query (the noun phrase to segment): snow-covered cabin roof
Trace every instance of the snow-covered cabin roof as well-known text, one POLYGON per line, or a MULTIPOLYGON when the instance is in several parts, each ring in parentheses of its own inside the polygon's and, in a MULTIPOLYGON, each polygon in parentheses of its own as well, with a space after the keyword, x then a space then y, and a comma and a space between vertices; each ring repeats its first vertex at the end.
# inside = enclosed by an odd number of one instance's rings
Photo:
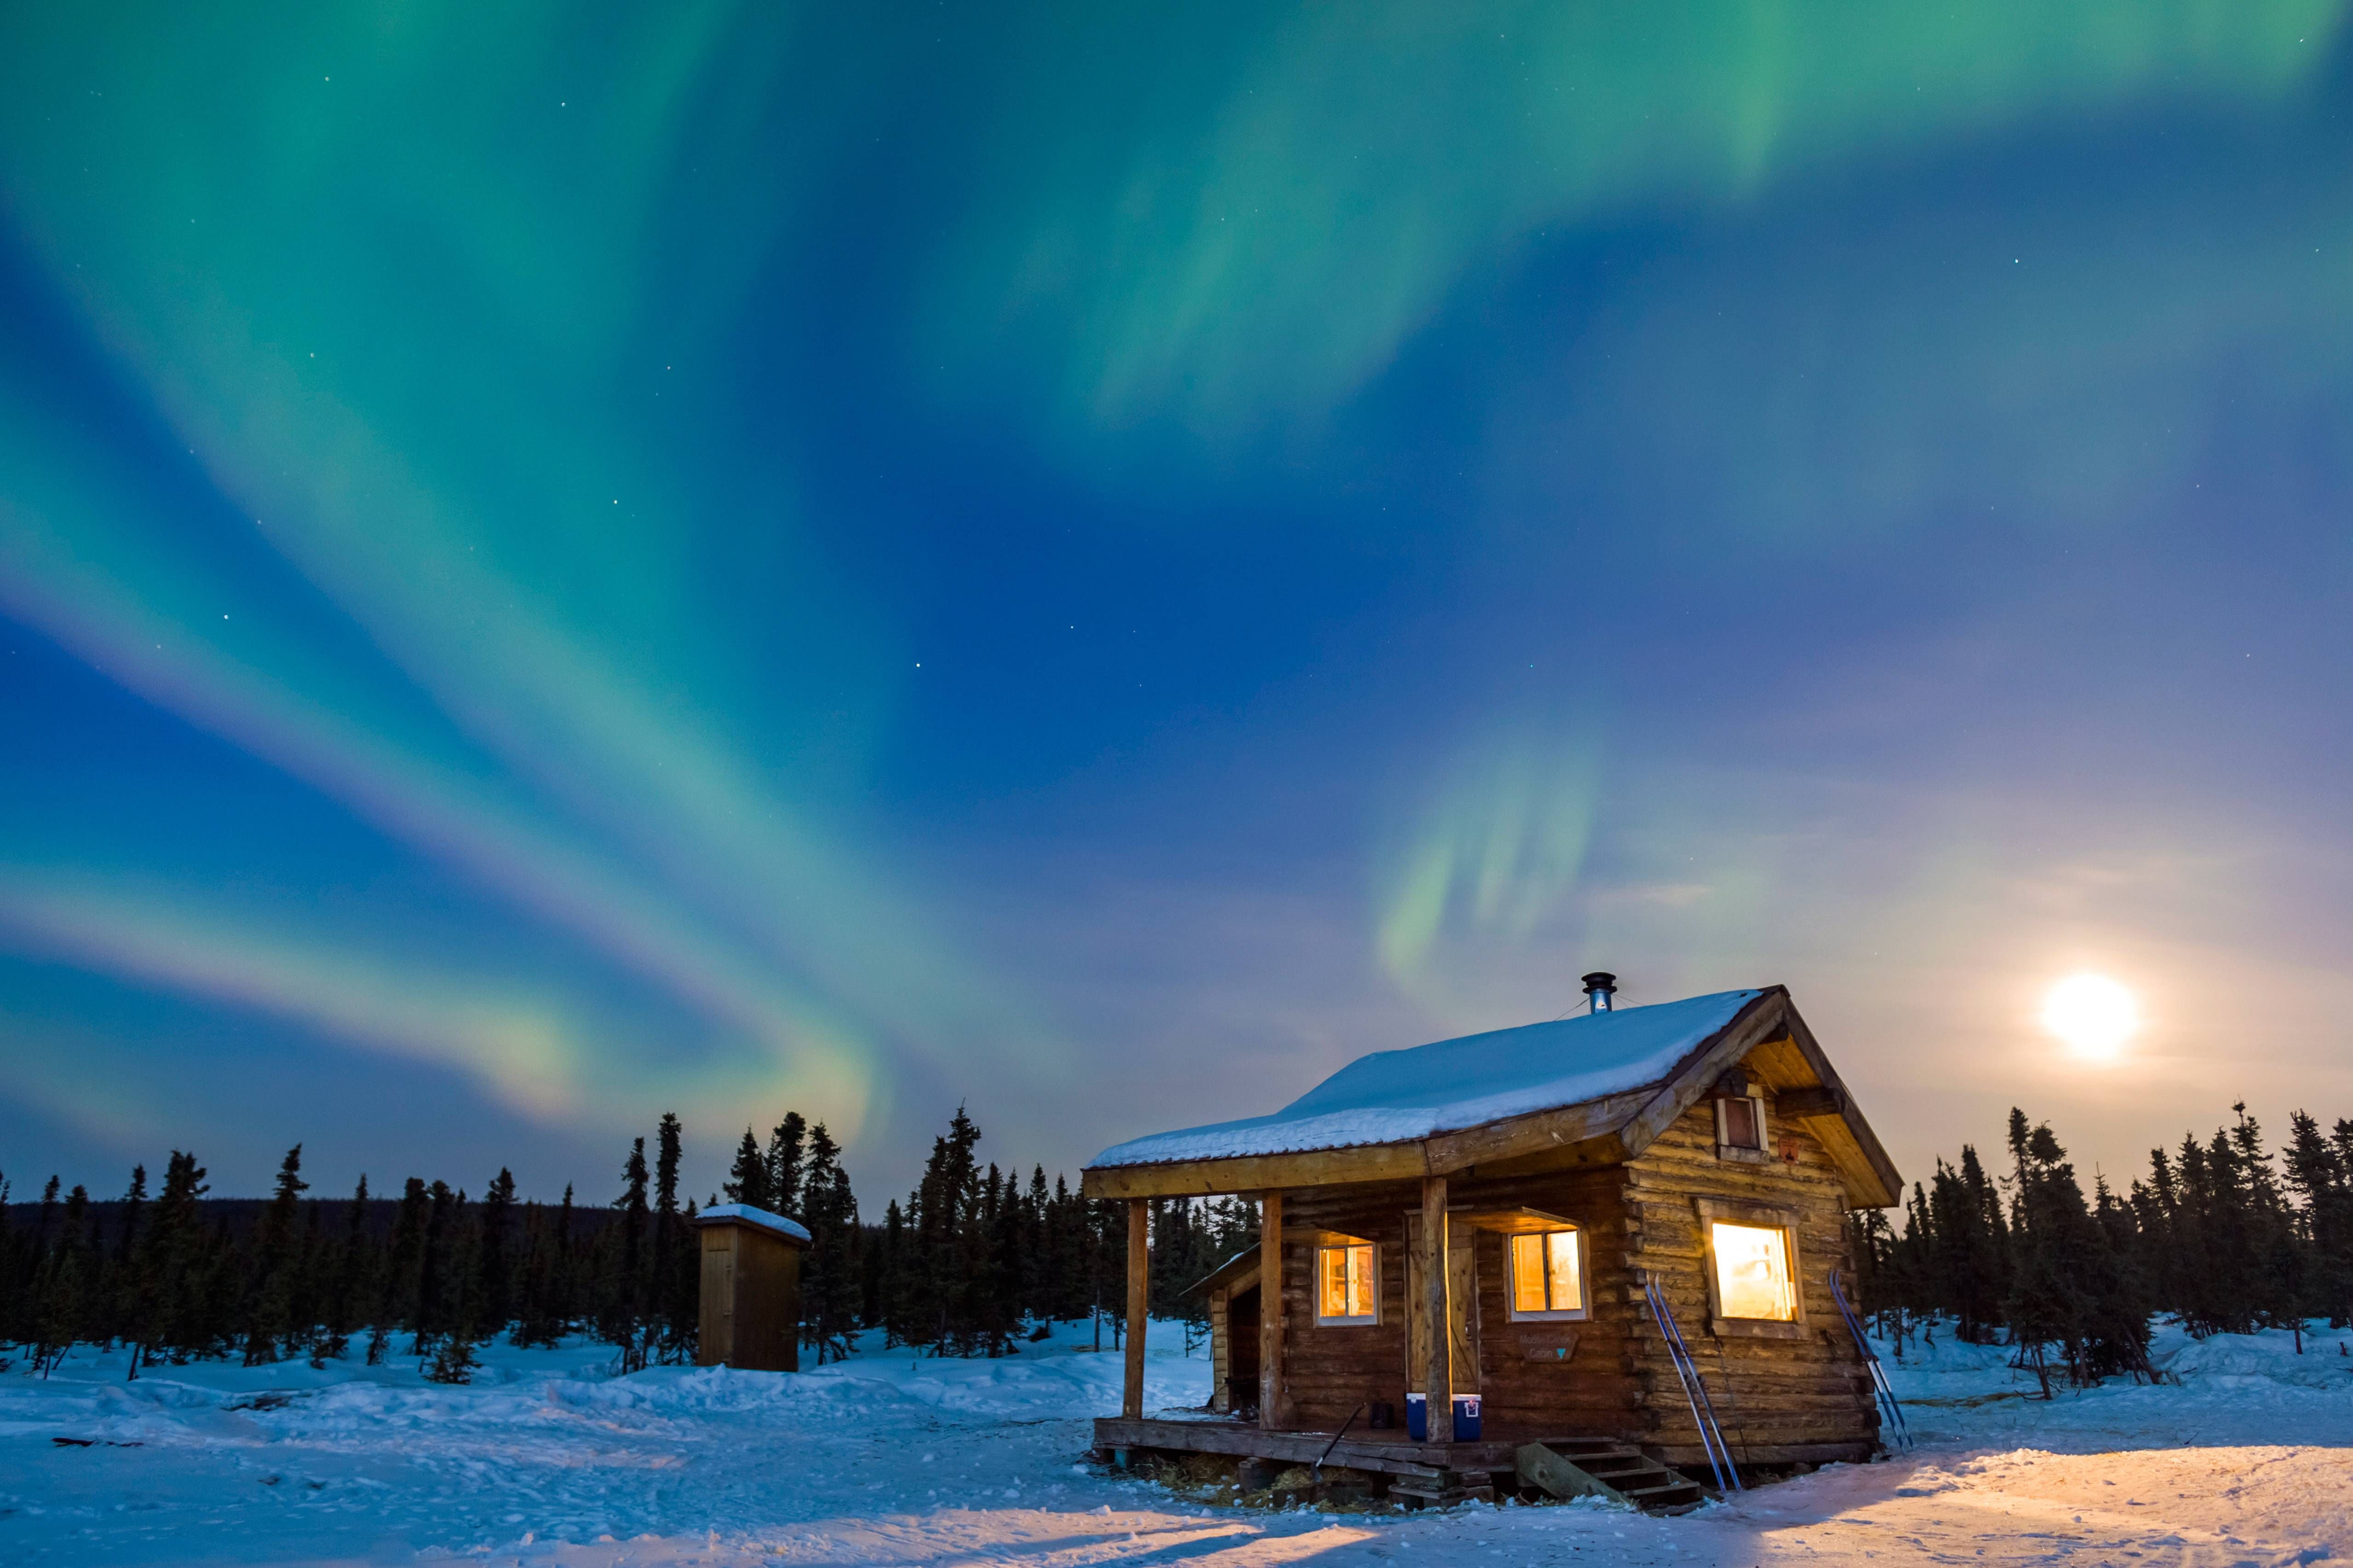
POLYGON ((1707 1091, 1717 1076, 1764 1047, 1776 1065, 1767 1076, 1777 1094, 1796 1091, 1790 1111, 1816 1127, 1848 1177, 1851 1196, 1859 1205, 1897 1203, 1901 1182, 1781 986, 1730 991, 1497 1030, 1359 1058, 1273 1113, 1159 1133, 1114 1145, 1088 1163, 1084 1189, 1092 1196, 1166 1195, 1390 1178, 1534 1159, 1577 1143, 1599 1159, 1630 1159, 1707 1091))
POLYGON ((1271 1114, 1158 1134, 1115 1145, 1089 1163, 1101 1167, 1307 1152, 1421 1139, 1535 1111, 1563 1108, 1660 1082, 1698 1046, 1725 1028, 1760 991, 1738 990, 1496 1030, 1360 1057, 1282 1109, 1271 1114))
POLYGON ((710 1223, 731 1219, 765 1229, 805 1246, 811 1243, 811 1236, 803 1226, 788 1217, 758 1208, 740 1204, 724 1204, 707 1206, 698 1211, 695 1216, 698 1223, 710 1223))

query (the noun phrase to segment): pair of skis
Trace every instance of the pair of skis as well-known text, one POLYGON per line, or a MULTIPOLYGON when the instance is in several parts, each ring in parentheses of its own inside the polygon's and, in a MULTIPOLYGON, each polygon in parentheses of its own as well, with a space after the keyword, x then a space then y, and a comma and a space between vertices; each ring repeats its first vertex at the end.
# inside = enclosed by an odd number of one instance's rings
POLYGON ((1667 1300, 1664 1289, 1654 1274, 1645 1270, 1642 1277, 1645 1296, 1691 1408, 1719 1494, 1745 1490, 1698 1369, 1667 1300))
POLYGON ((1842 1285, 1842 1270, 1832 1269, 1831 1279, 1833 1294, 1840 1311, 1868 1369, 1877 1403, 1883 1417, 1883 1430, 1891 1436, 1896 1447, 1908 1449, 1912 1445, 1907 1424, 1880 1359, 1870 1343, 1862 1322, 1849 1300, 1842 1285))

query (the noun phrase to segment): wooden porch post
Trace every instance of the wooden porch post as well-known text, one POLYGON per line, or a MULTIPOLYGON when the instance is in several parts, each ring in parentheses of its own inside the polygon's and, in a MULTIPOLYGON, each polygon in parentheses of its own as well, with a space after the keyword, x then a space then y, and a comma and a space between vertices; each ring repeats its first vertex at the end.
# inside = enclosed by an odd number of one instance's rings
POLYGON ((1148 1200, 1145 1198, 1129 1199, 1127 1263, 1127 1318, 1123 1414, 1129 1418, 1140 1418, 1144 1412, 1145 1352, 1148 1321, 1148 1200))
POLYGON ((1428 1175, 1423 1178, 1419 1266, 1425 1289, 1422 1299, 1411 1306, 1423 1315, 1422 1342, 1429 1348, 1426 1382, 1428 1440, 1435 1444, 1453 1441, 1451 1413, 1451 1344, 1449 1285, 1448 1182, 1444 1175, 1428 1175))
POLYGON ((1260 1424, 1262 1429, 1279 1429, 1286 1419, 1283 1405, 1284 1372, 1283 1362, 1284 1334, 1282 1246, 1283 1193, 1271 1188, 1262 1194, 1260 1257, 1260 1313, 1261 1359, 1260 1424))

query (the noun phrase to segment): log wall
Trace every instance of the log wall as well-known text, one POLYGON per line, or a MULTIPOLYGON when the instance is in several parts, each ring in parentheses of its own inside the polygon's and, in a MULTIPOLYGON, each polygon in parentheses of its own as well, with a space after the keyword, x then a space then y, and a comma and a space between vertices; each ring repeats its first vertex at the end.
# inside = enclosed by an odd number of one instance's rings
MULTIPOLYGON (((1767 1115, 1767 1159, 1746 1163, 1718 1156, 1714 1103, 1704 1098, 1630 1163, 1512 1178, 1456 1179, 1450 1201, 1474 1209, 1535 1208, 1574 1221, 1586 1231, 1588 1317, 1581 1321, 1514 1322, 1508 1317, 1506 1237, 1474 1231, 1477 1289, 1472 1335, 1476 1375, 1457 1374, 1457 1389, 1480 1391, 1491 1436, 1611 1436, 1640 1443, 1680 1463, 1697 1458, 1699 1436, 1678 1378, 1635 1280, 1642 1269, 1661 1280, 1736 1457, 1765 1463, 1866 1453, 1877 1436, 1877 1415, 1862 1365, 1830 1295, 1830 1269, 1847 1266, 1842 1183, 1821 1143, 1799 1123, 1767 1115), (1713 1329, 1698 1199, 1767 1205, 1794 1214, 1803 1322, 1787 1337, 1763 1338, 1713 1329)), ((1281 1272, 1287 1322, 1284 1381, 1300 1429, 1333 1429, 1361 1404, 1391 1402, 1402 1419, 1408 1386, 1407 1215, 1419 1208, 1419 1184, 1389 1181, 1288 1191, 1286 1226, 1362 1235, 1379 1245, 1380 1318, 1376 1325, 1320 1327, 1314 1322, 1312 1247, 1286 1245, 1281 1272)))
MULTIPOLYGON (((1623 1246, 1622 1167, 1452 1184, 1450 1201, 1480 1208, 1534 1207, 1574 1221, 1587 1231, 1591 1317, 1584 1321, 1514 1322, 1504 1292, 1506 1237, 1486 1231, 1470 1231, 1478 1289, 1469 1339, 1476 1367, 1457 1370, 1457 1391, 1482 1394, 1483 1419, 1490 1428, 1525 1433, 1622 1435, 1634 1419, 1638 1391, 1629 1337, 1632 1323, 1619 1280, 1623 1246)), ((1291 1224, 1362 1235, 1378 1243, 1381 1300, 1377 1326, 1317 1327, 1314 1321, 1312 1248, 1287 1246, 1282 1268, 1285 1300, 1296 1329, 1288 1349, 1287 1378, 1302 1426, 1323 1426, 1341 1421, 1360 1403, 1386 1400, 1402 1411, 1409 1384, 1406 1279, 1407 1215, 1419 1210, 1419 1184, 1390 1183, 1303 1190, 1290 1194, 1291 1224)))
MULTIPOLYGON (((1785 1121, 1767 1110, 1767 1161, 1752 1165, 1717 1157, 1713 1103, 1704 1099, 1625 1168, 1624 1224, 1629 1270, 1646 1270, 1660 1280, 1695 1359, 1736 1458, 1746 1449, 1759 1462, 1828 1457, 1830 1447, 1876 1444, 1879 1419, 1863 1363, 1837 1310, 1829 1280, 1831 1268, 1852 1268, 1844 1231, 1844 1184, 1823 1146, 1800 1122, 1785 1121), (1756 1338, 1714 1331, 1698 1198, 1765 1205, 1794 1212, 1802 1323, 1791 1338, 1756 1338)), ((1639 1336, 1635 1367, 1645 1392, 1648 1444, 1697 1452, 1699 1434, 1662 1342, 1653 1331, 1639 1336)))

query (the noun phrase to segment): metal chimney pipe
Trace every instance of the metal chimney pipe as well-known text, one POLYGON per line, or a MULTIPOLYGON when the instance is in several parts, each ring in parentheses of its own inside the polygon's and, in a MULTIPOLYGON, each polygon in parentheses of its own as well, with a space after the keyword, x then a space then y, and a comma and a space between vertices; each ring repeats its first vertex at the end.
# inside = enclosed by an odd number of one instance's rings
POLYGON ((1616 975, 1608 972, 1593 972, 1581 976, 1584 992, 1588 998, 1590 1011, 1597 1014, 1611 1011, 1616 985, 1616 975))

